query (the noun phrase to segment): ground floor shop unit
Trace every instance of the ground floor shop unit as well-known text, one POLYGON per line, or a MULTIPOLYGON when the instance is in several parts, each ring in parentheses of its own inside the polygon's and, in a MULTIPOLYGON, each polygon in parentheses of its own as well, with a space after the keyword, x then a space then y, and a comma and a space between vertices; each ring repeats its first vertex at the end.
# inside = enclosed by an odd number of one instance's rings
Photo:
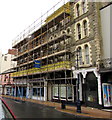
POLYGON ((27 96, 28 98, 42 101, 47 101, 47 82, 43 80, 39 81, 40 80, 30 80, 30 81, 27 85, 27 96))
POLYGON ((100 72, 101 76, 102 86, 102 99, 103 107, 106 108, 112 108, 112 71, 102 71, 104 72, 100 72))
POLYGON ((82 103, 83 104, 87 106, 94 107, 102 107, 102 101, 101 97, 102 99, 101 88, 101 82, 100 75, 97 70, 97 68, 84 68, 77 70, 73 69, 73 74, 75 79, 76 77, 77 81, 76 85, 80 85, 79 86, 79 89, 76 90, 79 91, 79 98, 82 103), (78 83, 78 78, 79 80, 79 84, 78 83))
POLYGON ((12 88, 10 88, 11 93, 9 94, 11 95, 19 97, 23 97, 27 98, 32 99, 43 101, 52 101, 59 102, 64 101, 67 103, 72 103, 75 105, 77 101, 78 97, 78 90, 79 92, 79 97, 82 104, 86 106, 101 108, 104 107, 111 106, 111 99, 112 97, 110 97, 112 92, 111 84, 111 73, 106 74, 108 73, 103 74, 99 73, 98 69, 94 67, 95 68, 83 68, 78 70, 68 71, 58 71, 54 73, 52 72, 44 74, 46 73, 44 73, 40 75, 39 74, 30 76, 26 76, 26 78, 24 77, 23 79, 21 78, 16 79, 12 88), (105 93, 107 94, 108 98, 109 99, 105 98, 105 93), (106 100, 109 102, 107 106, 107 104, 106 100), (78 78, 79 79, 79 85, 78 83, 78 78), (66 78, 65 76, 66 74, 66 78), (108 77, 108 81, 107 79, 108 77))
POLYGON ((1 94, 6 95, 12 95, 12 86, 14 85, 9 84, 11 85, 4 84, 6 85, 2 85, 1 88, 1 94))
POLYGON ((47 88, 48 92, 47 91, 48 95, 48 101, 58 101, 56 102, 66 101, 66 103, 69 102, 73 102, 73 104, 76 100, 76 83, 75 79, 65 79, 67 80, 63 79, 60 79, 56 80, 52 80, 48 81, 48 88, 47 86, 48 90, 47 88))

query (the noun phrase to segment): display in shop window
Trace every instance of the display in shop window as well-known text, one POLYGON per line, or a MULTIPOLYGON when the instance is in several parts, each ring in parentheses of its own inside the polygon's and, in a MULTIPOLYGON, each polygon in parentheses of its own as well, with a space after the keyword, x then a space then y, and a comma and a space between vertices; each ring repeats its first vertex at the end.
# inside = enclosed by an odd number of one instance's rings
POLYGON ((103 91, 103 98, 104 106, 107 107, 111 107, 112 105, 112 84, 103 83, 102 85, 103 91))
POLYGON ((59 97, 58 90, 58 85, 54 86, 53 87, 53 97, 58 98, 59 97))

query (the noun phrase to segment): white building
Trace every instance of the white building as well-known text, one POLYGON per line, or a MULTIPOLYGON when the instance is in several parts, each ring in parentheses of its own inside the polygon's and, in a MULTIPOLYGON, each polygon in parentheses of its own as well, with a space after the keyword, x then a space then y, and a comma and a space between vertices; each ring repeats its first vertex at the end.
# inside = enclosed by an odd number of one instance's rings
POLYGON ((12 55, 7 53, 8 54, 4 54, 0 53, 0 73, 4 73, 3 72, 16 66, 17 63, 15 61, 11 61, 12 55))

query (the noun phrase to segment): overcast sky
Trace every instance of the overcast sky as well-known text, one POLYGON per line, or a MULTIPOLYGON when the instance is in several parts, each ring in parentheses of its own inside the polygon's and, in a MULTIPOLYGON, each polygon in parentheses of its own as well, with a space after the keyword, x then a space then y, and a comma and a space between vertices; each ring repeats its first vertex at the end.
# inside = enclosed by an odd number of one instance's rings
POLYGON ((43 14, 51 8, 61 0, 0 0, 0 50, 2 50, 2 53, 7 53, 7 50, 12 47, 12 40, 25 29, 41 16, 43 14))

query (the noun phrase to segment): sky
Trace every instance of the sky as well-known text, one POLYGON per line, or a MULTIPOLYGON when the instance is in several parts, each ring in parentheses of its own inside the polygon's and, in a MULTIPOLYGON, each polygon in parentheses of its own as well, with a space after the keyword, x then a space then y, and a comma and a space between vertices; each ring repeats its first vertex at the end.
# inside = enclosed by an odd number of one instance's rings
POLYGON ((12 48, 12 40, 17 37, 20 33, 35 21, 43 14, 51 8, 56 4, 62 0, 0 0, 0 49, 4 55, 5 54, 9 51, 7 50, 12 48))

